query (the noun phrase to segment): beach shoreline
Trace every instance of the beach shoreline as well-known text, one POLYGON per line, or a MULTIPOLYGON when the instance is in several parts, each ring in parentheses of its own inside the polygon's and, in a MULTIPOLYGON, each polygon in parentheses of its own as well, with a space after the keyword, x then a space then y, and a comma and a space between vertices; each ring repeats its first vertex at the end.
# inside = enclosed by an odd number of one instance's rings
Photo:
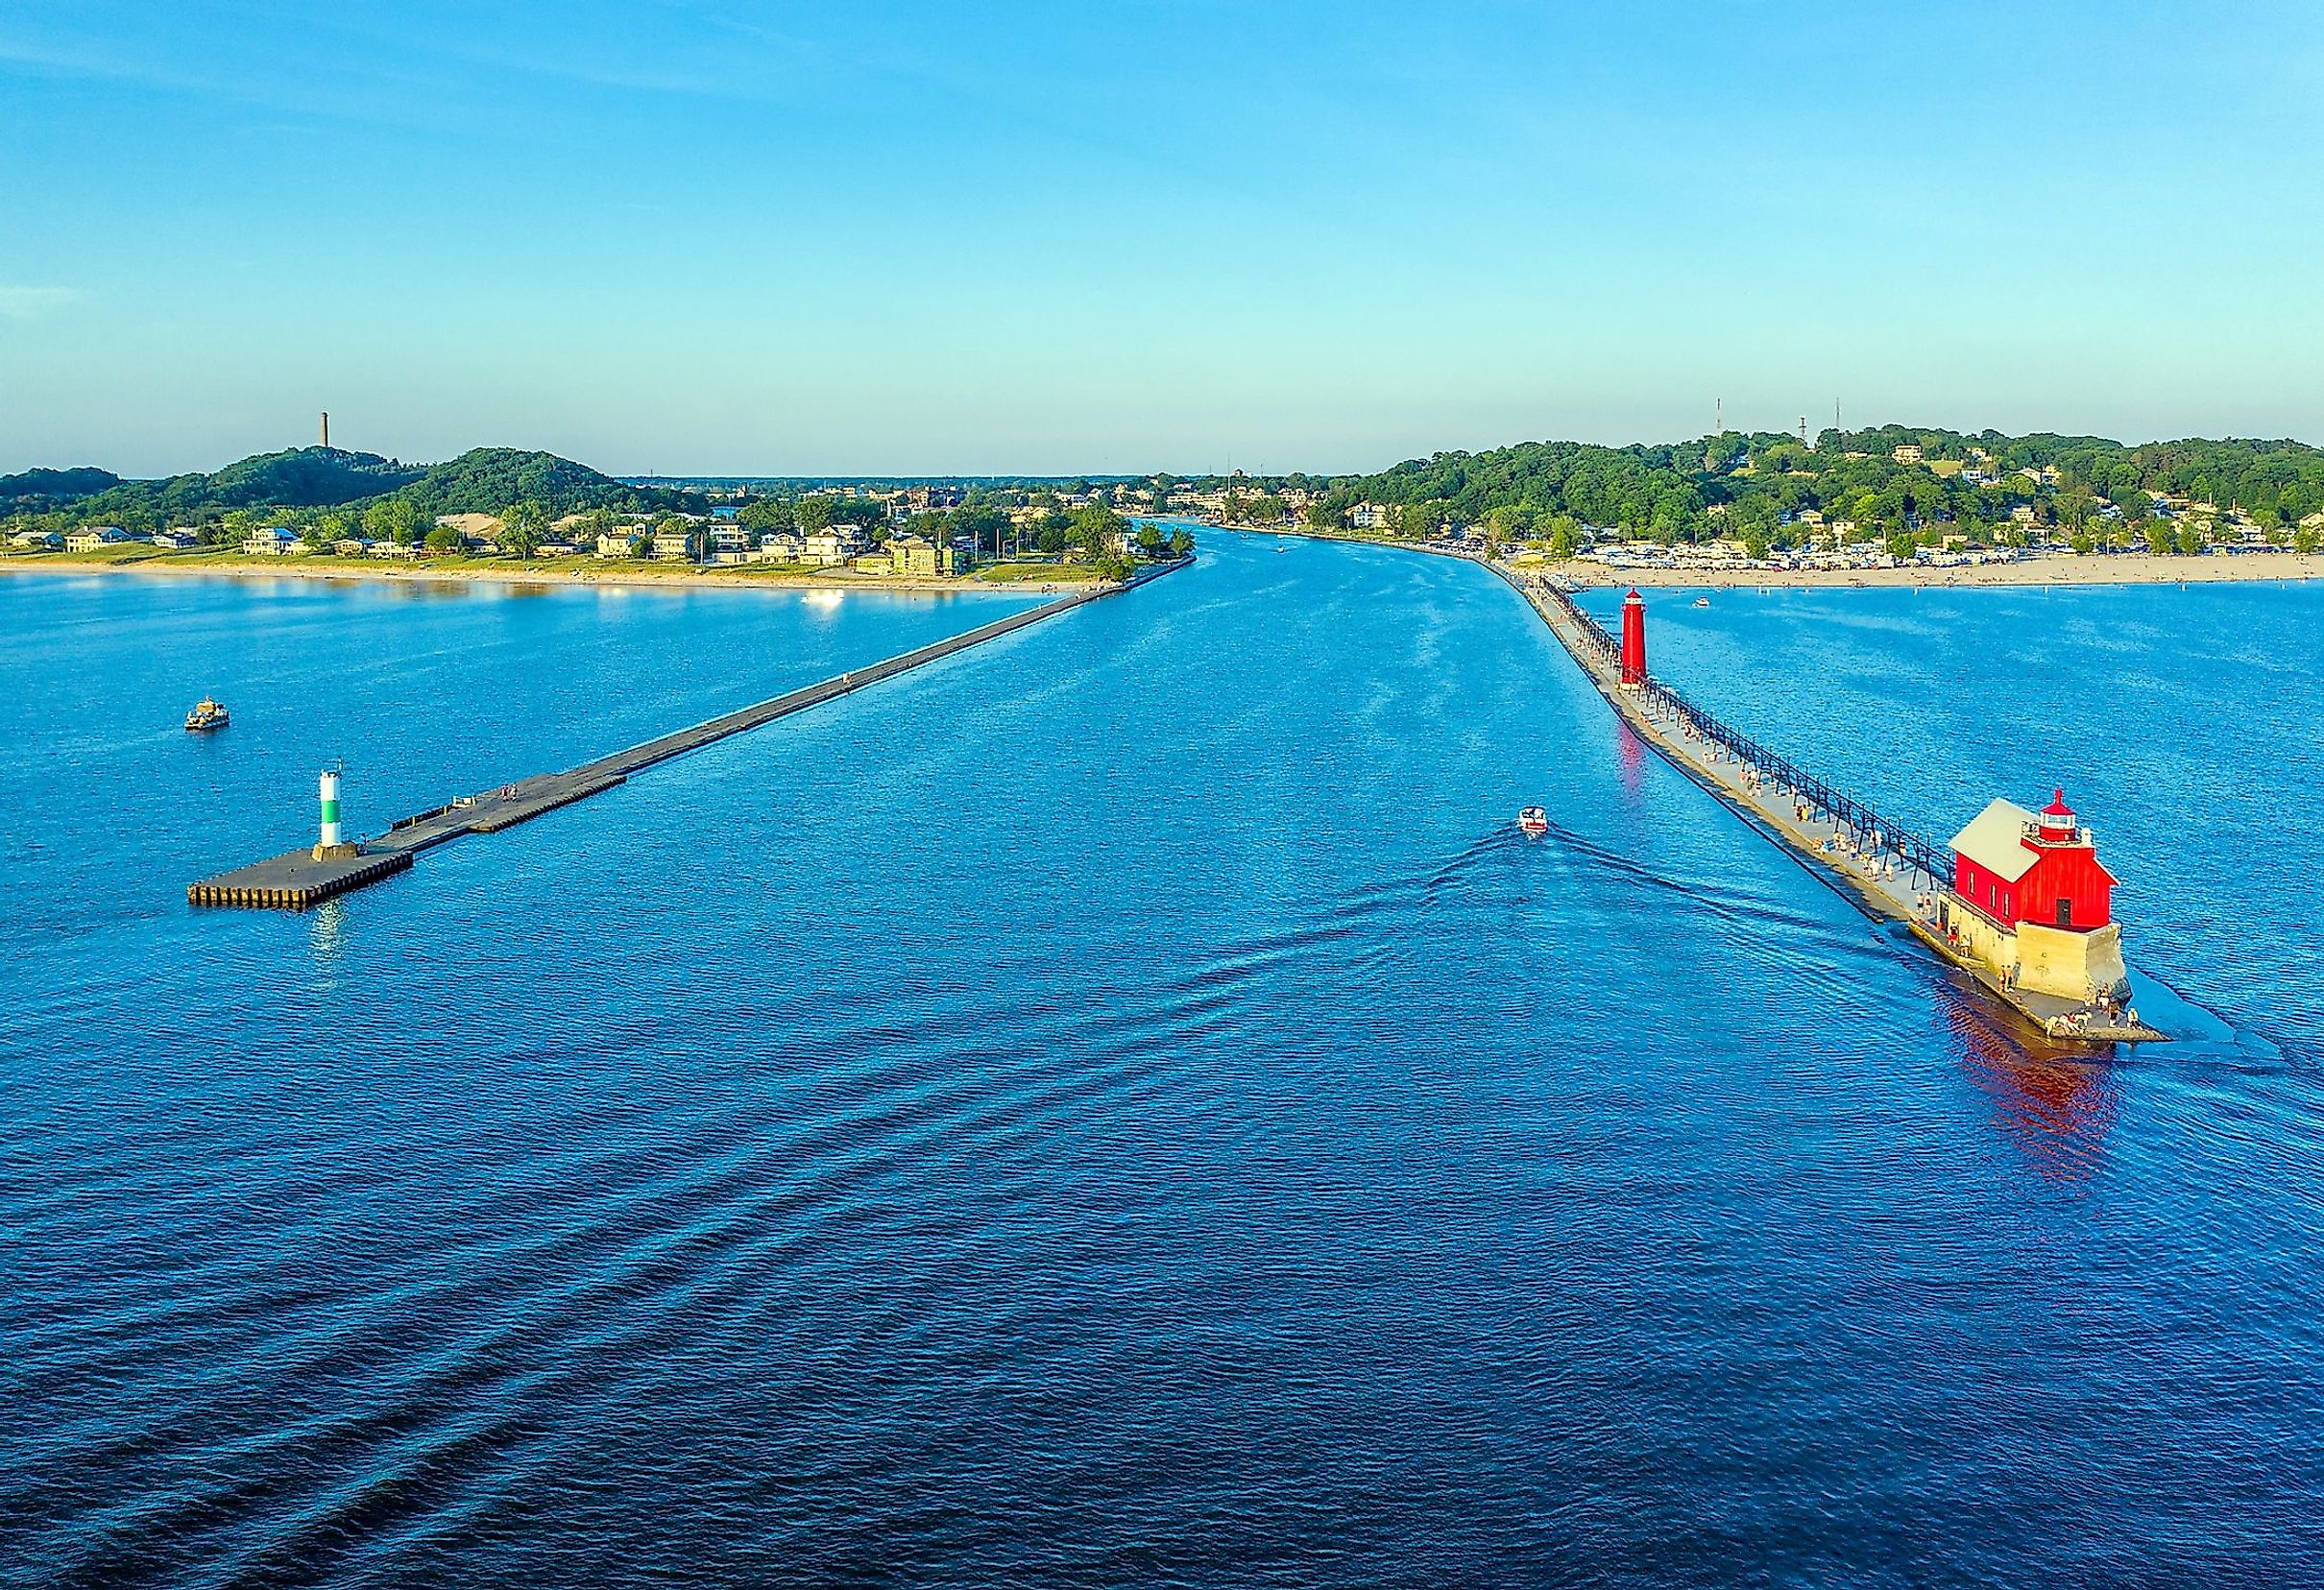
POLYGON ((973 575, 952 578, 877 576, 841 573, 758 573, 719 566, 661 571, 636 568, 602 569, 550 566, 445 567, 424 563, 321 562, 309 559, 222 558, 183 563, 154 558, 83 562, 53 553, 0 557, 0 574, 130 575, 191 578, 285 578, 321 581, 377 581, 407 584, 562 585, 640 589, 854 592, 902 594, 1064 594, 1092 586, 1095 578, 1027 579, 1016 581, 981 581, 973 575))
POLYGON ((2324 578, 2324 557, 2279 551, 2214 556, 2160 556, 2146 553, 2090 556, 2068 554, 2009 563, 1939 567, 1918 566, 1850 569, 1700 568, 1619 568, 1581 557, 1561 563, 1514 563, 1513 567, 1555 573, 1582 590, 1612 587, 1727 589, 1749 588, 2020 588, 2033 586, 2109 586, 2286 582, 2324 578))

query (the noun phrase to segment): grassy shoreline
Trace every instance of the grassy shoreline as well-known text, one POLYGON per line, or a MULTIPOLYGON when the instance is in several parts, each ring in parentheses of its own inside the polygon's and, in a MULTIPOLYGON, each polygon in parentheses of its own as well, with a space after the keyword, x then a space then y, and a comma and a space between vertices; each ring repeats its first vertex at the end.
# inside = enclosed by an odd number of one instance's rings
POLYGON ((93 552, 0 552, 0 573, 118 574, 174 577, 238 577, 684 588, 922 593, 1070 591, 1097 582, 1088 566, 1006 562, 954 578, 870 575, 840 569, 805 569, 763 565, 676 566, 641 560, 477 558, 454 555, 405 562, 326 554, 258 559, 235 552, 182 551, 137 547, 93 552))

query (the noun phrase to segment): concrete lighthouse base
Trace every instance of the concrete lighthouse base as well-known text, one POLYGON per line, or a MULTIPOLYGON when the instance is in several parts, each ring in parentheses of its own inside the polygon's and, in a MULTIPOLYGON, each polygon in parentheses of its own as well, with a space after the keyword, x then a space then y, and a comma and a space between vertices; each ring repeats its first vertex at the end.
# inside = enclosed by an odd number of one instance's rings
POLYGON ((2016 933, 2016 984, 2023 990, 2075 1000, 2114 991, 2127 983, 2127 972, 2121 950, 2121 932, 2119 923, 2085 930, 2064 929, 2033 923, 2019 923, 2016 933))

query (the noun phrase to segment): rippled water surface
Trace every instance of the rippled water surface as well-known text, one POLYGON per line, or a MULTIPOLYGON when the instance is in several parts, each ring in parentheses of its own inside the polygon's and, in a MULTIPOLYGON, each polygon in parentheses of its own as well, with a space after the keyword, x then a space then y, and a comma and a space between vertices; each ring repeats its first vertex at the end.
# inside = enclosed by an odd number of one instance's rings
POLYGON ((2311 740, 2324 607, 2305 591, 1658 599, 1657 669, 1739 721, 1938 828, 1988 796, 2067 783, 2125 879, 2134 953, 2258 1041, 2100 1065, 2042 1058, 1621 732, 1514 594, 1474 567, 1411 554, 1211 535, 1196 568, 681 760, 513 832, 431 852, 412 873, 307 915, 188 911, 184 881, 302 838, 319 758, 347 757, 353 827, 601 750, 999 615, 1003 604, 717 593, 498 593, 27 578, 0 581, 0 1571, 36 1584, 1429 1583, 1490 1582, 2324 1582, 2324 1117, 2310 918, 2324 816, 2311 740), (174 724, 204 688, 233 706, 233 728, 203 742, 174 724), (1526 843, 1509 819, 1537 799, 1558 826, 1526 843))

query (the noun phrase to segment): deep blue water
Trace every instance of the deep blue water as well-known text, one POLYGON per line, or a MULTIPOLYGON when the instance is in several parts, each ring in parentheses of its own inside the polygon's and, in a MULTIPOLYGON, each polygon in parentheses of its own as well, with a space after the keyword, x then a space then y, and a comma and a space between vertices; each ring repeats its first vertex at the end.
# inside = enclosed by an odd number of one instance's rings
POLYGON ((307 916, 188 911, 184 880, 302 837, 318 757, 345 755, 356 828, 504 776, 561 763, 995 614, 990 605, 576 593, 531 597, 0 580, 0 733, 8 736, 0 942, 0 1562, 33 1584, 210 1584, 2324 1582, 2324 1109, 2308 909, 2320 851, 2311 714, 2324 611, 2301 592, 2114 593, 2064 611, 2015 598, 1836 595, 1657 607, 1657 667, 1746 723, 1927 818, 2064 779, 2126 877, 2135 950, 2257 1041, 2100 1065, 2043 1059, 1622 733, 1515 595, 1476 568, 1415 554, 1211 535, 1195 569, 694 756, 307 916), (2145 751, 2050 750, 2044 700, 1977 703, 2023 647, 2082 705, 2137 702, 2145 751), (2193 615, 2242 619, 2282 671, 2182 648, 2193 615), (201 688, 228 698, 237 722, 206 744, 173 726, 201 688), (1535 799, 1560 826, 1528 844, 1509 819, 1535 799), (2027 642, 2029 613, 2088 618, 2027 642))

